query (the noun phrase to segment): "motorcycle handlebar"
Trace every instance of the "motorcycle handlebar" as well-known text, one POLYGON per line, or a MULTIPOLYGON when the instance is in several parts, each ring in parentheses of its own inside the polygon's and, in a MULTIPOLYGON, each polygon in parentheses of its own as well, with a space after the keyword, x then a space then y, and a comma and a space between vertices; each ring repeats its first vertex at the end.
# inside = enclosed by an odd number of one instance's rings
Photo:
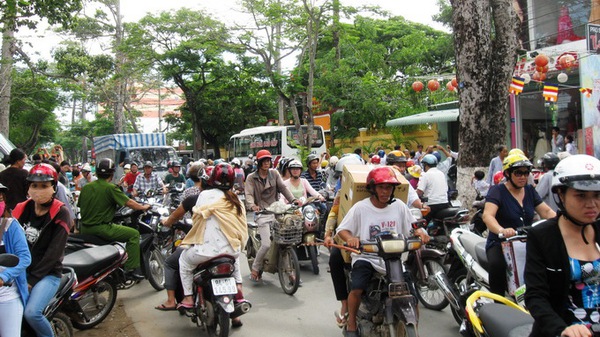
POLYGON ((514 236, 510 237, 506 237, 501 233, 498 234, 499 239, 507 241, 521 240, 526 238, 528 231, 534 226, 523 226, 525 227, 520 227, 516 229, 515 228, 516 233, 514 236))

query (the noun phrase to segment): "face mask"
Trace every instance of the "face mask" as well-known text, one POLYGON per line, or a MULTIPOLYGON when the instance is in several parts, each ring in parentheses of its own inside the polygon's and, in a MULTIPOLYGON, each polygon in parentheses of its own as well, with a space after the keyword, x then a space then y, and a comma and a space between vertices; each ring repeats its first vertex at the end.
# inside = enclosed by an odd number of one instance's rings
POLYGON ((5 201, 1 201, 3 202, 0 202, 0 217, 2 217, 4 213, 6 204, 5 205, 5 201))
POLYGON ((41 189, 35 189, 29 188, 29 189, 28 193, 32 200, 38 204, 42 204, 43 205, 48 203, 51 201, 54 194, 54 190, 51 186, 47 188, 41 189))

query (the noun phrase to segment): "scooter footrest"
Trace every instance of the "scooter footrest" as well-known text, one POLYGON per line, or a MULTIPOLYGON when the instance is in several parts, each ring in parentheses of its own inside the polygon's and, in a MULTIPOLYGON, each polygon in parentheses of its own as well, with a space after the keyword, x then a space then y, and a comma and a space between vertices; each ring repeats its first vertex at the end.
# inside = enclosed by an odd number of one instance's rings
POLYGON ((404 282, 399 282, 397 283, 390 283, 388 286, 388 296, 391 298, 399 298, 411 295, 408 283, 404 282))

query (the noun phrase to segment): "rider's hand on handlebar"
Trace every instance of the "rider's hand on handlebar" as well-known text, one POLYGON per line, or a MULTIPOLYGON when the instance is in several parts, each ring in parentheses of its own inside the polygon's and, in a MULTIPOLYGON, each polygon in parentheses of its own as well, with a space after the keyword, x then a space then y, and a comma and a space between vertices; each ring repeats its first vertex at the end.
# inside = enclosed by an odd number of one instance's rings
POLYGON ((152 205, 148 204, 147 205, 143 205, 143 211, 147 211, 151 209, 152 207, 152 205))
POLYGON ((331 235, 326 235, 324 239, 324 244, 326 247, 330 247, 332 243, 333 244, 334 243, 333 239, 331 235))
POLYGON ((560 336, 573 337, 592 337, 593 335, 589 328, 585 325, 581 324, 576 324, 569 326, 562 331, 560 336))
POLYGON ((500 230, 499 235, 505 238, 508 238, 516 235, 516 230, 512 228, 504 228, 500 230))
POLYGON ((251 210, 255 212, 257 212, 261 211, 261 210, 260 206, 255 205, 251 207, 251 210))
POLYGON ((295 205, 299 207, 302 206, 303 203, 302 200, 298 199, 295 199, 293 202, 295 205))
POLYGON ((420 238, 423 244, 425 244, 429 242, 430 241, 430 237, 427 233, 423 228, 418 228, 420 229, 415 230, 414 234, 420 238))
POLYGON ((357 237, 352 237, 346 241, 347 245, 348 246, 352 248, 359 248, 360 246, 360 239, 357 237))

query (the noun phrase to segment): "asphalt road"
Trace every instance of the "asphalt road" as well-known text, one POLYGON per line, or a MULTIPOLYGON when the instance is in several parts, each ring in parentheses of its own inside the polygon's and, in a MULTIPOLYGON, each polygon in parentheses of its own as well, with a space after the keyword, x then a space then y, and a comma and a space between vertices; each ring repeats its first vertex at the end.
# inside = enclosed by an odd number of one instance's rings
MULTIPOLYGON (((335 298, 330 276, 327 270, 328 254, 323 248, 320 257, 320 275, 313 275, 309 261, 303 262, 301 272, 303 283, 294 296, 287 295, 282 291, 276 274, 264 274, 262 283, 255 284, 248 280, 249 270, 244 256, 242 259, 242 274, 244 278, 244 295, 253 305, 252 310, 242 317, 244 325, 238 329, 232 329, 230 336, 258 337, 279 336, 293 337, 342 336, 342 332, 335 323, 334 312, 339 306, 335 298)), ((187 318, 175 311, 165 312, 152 309, 166 299, 166 292, 156 292, 146 280, 129 290, 119 291, 118 297, 123 300, 126 313, 132 320, 136 329, 141 336, 207 336, 187 318)), ((460 336, 457 325, 454 321, 448 307, 441 312, 431 311, 420 306, 419 336, 454 337, 460 336)))

